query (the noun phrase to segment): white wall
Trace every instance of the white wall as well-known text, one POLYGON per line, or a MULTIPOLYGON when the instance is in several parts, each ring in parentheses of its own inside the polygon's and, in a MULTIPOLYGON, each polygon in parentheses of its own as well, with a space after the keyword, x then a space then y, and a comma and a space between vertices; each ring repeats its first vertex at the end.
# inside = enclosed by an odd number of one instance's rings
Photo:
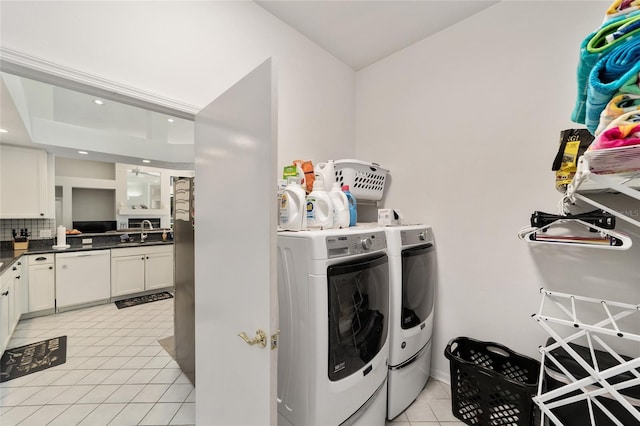
MULTIPOLYGON (((296 158, 317 162, 332 158, 352 158, 355 151, 355 72, 252 2, 177 2, 3 2, 0 21, 2 47, 11 49, 161 96, 202 108, 268 58, 274 56, 277 66, 278 90, 278 170, 296 158)), ((208 406, 201 404, 210 395, 198 393, 198 420, 203 423, 212 422, 208 406)), ((215 351, 215 341, 199 343, 195 357, 207 357, 215 351)), ((243 173, 243 164, 237 164, 237 173, 243 173)), ((199 186, 205 188, 208 182, 198 182, 199 186)), ((223 176, 231 182, 234 176, 223 176)))
MULTIPOLYGON (((626 252, 556 246, 534 247, 519 240, 516 235, 536 209, 556 214, 560 193, 554 190, 554 173, 550 171, 562 129, 577 127, 569 120, 575 97, 575 75, 580 41, 601 23, 607 2, 502 2, 357 73, 356 154, 360 159, 378 162, 392 173, 383 205, 400 209, 411 223, 429 223, 434 229, 438 251, 438 278, 433 375, 448 381, 449 363, 442 354, 447 341, 460 335, 495 341, 538 359, 537 347, 548 337, 529 316, 538 310, 540 287, 632 303, 640 303, 639 230, 622 225, 618 229, 635 233, 634 247, 626 252)), ((619 206, 639 217, 638 204, 619 206)))
POLYGON ((252 2, 22 2, 3 2, 0 20, 0 38, 2 46, 164 97, 199 107, 205 106, 255 67, 272 55, 278 62, 279 87, 278 112, 279 168, 295 159, 309 159, 317 162, 332 158, 351 158, 354 153, 354 95, 355 73, 351 69, 252 2))

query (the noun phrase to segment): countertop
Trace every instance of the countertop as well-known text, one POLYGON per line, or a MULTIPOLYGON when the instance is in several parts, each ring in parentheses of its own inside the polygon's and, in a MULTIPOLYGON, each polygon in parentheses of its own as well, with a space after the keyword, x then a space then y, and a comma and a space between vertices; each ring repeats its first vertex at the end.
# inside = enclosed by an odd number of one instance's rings
POLYGON ((67 238, 67 243, 72 246, 66 249, 60 250, 53 249, 53 240, 34 240, 30 241, 30 247, 26 250, 13 250, 11 243, 10 241, 8 245, 3 243, 0 247, 0 274, 9 268, 19 259, 24 255, 71 252, 95 250, 113 249, 122 248, 173 244, 172 240, 167 241, 159 240, 149 240, 143 243, 137 242, 119 242, 119 235, 116 240, 112 237, 102 238, 103 235, 92 234, 93 244, 82 244, 81 239, 67 238))

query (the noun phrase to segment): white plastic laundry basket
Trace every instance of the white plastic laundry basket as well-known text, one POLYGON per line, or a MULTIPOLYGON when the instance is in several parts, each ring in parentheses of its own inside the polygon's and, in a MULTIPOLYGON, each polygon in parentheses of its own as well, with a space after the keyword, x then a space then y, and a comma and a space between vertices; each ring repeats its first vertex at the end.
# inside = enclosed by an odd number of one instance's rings
POLYGON ((383 195, 386 178, 387 178, 388 170, 381 168, 377 163, 373 163, 352 159, 344 159, 334 161, 336 180, 340 185, 349 185, 351 194, 358 200, 368 200, 377 201, 381 199, 383 195))

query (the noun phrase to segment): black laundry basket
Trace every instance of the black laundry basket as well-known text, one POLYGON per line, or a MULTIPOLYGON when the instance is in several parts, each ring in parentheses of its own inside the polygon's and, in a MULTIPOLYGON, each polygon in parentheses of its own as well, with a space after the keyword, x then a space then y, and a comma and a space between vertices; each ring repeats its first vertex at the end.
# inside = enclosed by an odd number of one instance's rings
POLYGON ((492 426, 522 426, 534 424, 537 410, 532 398, 537 392, 541 362, 515 352, 504 346, 493 342, 484 342, 465 337, 459 337, 451 340, 445 349, 445 355, 450 361, 452 402, 452 411, 457 418, 469 425, 492 426))

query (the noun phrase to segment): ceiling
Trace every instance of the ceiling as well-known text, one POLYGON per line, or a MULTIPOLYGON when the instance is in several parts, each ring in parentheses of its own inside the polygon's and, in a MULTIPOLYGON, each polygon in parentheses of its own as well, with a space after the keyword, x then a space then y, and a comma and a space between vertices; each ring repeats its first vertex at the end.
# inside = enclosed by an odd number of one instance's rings
POLYGON ((134 106, 124 103, 7 73, 0 72, 0 127, 7 133, 0 133, 0 143, 41 148, 62 157, 131 164, 137 164, 154 167, 178 169, 193 169, 194 122, 190 120, 134 106))
POLYGON ((459 0, 437 1, 432 0, 396 1, 378 1, 348 0, 323 1, 303 0, 285 1, 279 0, 256 0, 256 3, 319 45, 356 71, 368 66, 425 38, 461 21, 498 2, 494 1, 473 0, 469 1, 459 0))
MULTIPOLYGON (((174 169, 193 169, 193 120, 146 109, 113 99, 104 99, 102 106, 93 103, 97 96, 3 72, 0 75, 0 127, 9 132, 0 134, 0 143, 38 147, 62 157, 142 165, 142 159, 152 161, 144 165, 174 169)), ((256 0, 257 4, 323 48, 356 71, 366 67, 486 8, 498 2, 477 0, 467 1, 458 0, 440 1, 423 0, 409 1, 382 1, 348 0, 323 1, 303 0, 288 1, 256 0)))

